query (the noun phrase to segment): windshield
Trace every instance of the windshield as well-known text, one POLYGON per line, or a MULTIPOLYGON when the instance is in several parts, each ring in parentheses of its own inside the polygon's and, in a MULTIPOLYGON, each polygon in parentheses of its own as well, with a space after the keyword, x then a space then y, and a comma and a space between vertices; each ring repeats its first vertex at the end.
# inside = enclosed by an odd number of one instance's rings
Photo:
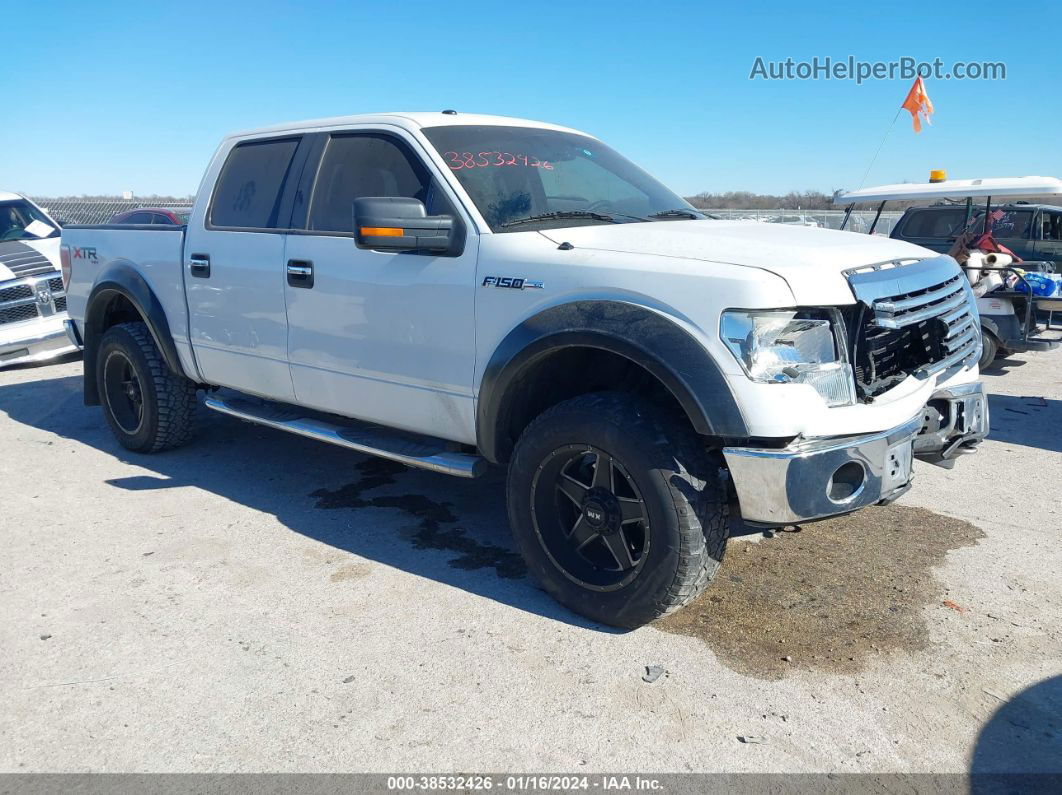
POLYGON ((524 127, 467 125, 434 127, 422 130, 457 178, 494 232, 511 232, 582 225, 689 219, 705 217, 651 176, 602 143, 586 136, 546 129, 524 127))
POLYGON ((59 231, 55 226, 42 212, 25 200, 17 200, 6 202, 0 202, 0 242, 26 240, 35 240, 59 235, 59 231))

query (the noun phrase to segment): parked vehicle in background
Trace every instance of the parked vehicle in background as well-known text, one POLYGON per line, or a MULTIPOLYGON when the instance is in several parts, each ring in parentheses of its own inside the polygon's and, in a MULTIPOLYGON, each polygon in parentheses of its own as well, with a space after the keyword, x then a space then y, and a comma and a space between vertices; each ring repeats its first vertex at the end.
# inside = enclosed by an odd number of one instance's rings
MULTIPOLYGON (((1026 262, 1052 262, 1056 272, 1062 272, 1062 206, 1043 204, 1032 204, 1018 201, 992 205, 992 212, 1000 214, 991 224, 994 239, 1026 262)), ((946 253, 969 225, 979 226, 984 220, 984 207, 975 207, 968 219, 964 204, 948 203, 907 209, 900 221, 894 228, 891 237, 946 253)))
POLYGON ((1052 177, 1031 177, 954 180, 939 179, 924 183, 904 183, 865 188, 836 196, 834 202, 847 208, 843 230, 856 203, 877 203, 877 216, 869 231, 873 233, 877 219, 889 201, 937 200, 937 204, 908 208, 891 233, 891 238, 945 253, 950 251, 967 231, 971 232, 958 247, 965 251, 976 233, 991 235, 992 241, 1019 256, 1023 262, 1011 263, 1008 258, 1001 266, 986 266, 979 261, 963 269, 975 283, 988 271, 997 271, 1000 283, 989 291, 978 290, 977 303, 982 340, 980 369, 990 368, 996 358, 1015 352, 1042 351, 1058 348, 1062 340, 1062 331, 1051 325, 1054 312, 1062 312, 1062 296, 1036 297, 1028 282, 1020 275, 1022 271, 1040 272, 1062 270, 1062 205, 1028 204, 1015 200, 1020 196, 1062 196, 1062 180, 1052 177), (1007 199, 1003 204, 993 204, 993 197, 1007 199), (984 202, 983 206, 975 206, 975 199, 984 202), (1041 325, 1041 315, 1047 322, 1041 325))
POLYGON ((65 288, 60 270, 60 227, 46 212, 30 200, 16 193, 0 192, 0 366, 42 361, 77 349, 67 335, 64 324, 67 317, 65 288))
POLYGON ((160 207, 147 207, 128 210, 115 214, 107 223, 112 224, 149 225, 180 226, 187 224, 190 210, 173 210, 160 207))
POLYGON ((618 153, 588 135, 546 123, 446 112, 343 117, 275 127, 230 136, 221 143, 205 175, 187 227, 67 226, 62 248, 71 255, 71 327, 85 342, 85 403, 100 404, 116 438, 131 451, 152 452, 181 445, 191 437, 197 390, 205 390, 210 410, 442 473, 473 478, 492 464, 507 465, 509 521, 528 567, 558 601, 595 620, 630 628, 677 609, 703 592, 723 559, 732 487, 746 522, 775 528, 894 500, 911 486, 913 456, 947 465, 986 436, 989 416, 976 365, 980 349, 972 293, 954 260, 903 242, 813 228, 710 220, 618 153))

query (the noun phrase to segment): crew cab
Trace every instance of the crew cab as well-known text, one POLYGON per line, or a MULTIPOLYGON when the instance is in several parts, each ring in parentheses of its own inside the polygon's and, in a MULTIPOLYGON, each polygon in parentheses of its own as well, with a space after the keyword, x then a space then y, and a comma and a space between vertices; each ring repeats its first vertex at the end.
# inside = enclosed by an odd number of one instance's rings
POLYGON ((66 300, 60 269, 59 245, 61 228, 43 209, 27 198, 18 194, 0 191, 0 367, 44 361, 77 350, 65 332, 66 300))
POLYGON ((452 476, 475 477, 491 465, 508 466, 508 512, 514 537, 533 574, 561 603, 597 621, 635 627, 682 606, 703 591, 722 561, 732 497, 746 522, 770 528, 805 522, 893 500, 911 486, 913 455, 948 464, 986 436, 989 416, 978 378, 977 317, 969 286, 953 259, 908 243, 811 228, 708 219, 652 177, 592 136, 551 124, 447 111, 353 116, 279 125, 223 139, 204 175, 187 226, 74 226, 63 229, 64 256, 69 257, 70 334, 84 344, 84 400, 99 405, 119 442, 133 451, 154 452, 181 445, 191 437, 199 390, 207 409, 452 476))

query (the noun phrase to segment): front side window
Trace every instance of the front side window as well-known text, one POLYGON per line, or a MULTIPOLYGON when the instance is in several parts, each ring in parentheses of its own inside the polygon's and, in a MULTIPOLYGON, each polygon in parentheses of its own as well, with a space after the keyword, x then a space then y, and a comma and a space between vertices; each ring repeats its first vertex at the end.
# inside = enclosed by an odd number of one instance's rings
POLYGON ((54 223, 35 207, 24 199, 5 202, 0 202, 0 242, 27 240, 33 240, 56 236, 60 234, 54 223))
POLYGON ((307 223, 309 230, 350 233, 353 229, 353 203, 356 198, 377 197, 396 197, 416 199, 424 203, 428 215, 452 214, 452 208, 424 164, 403 143, 388 135, 373 133, 332 135, 325 149, 313 188, 307 223))
POLYGON ((261 229, 270 229, 279 227, 279 207, 284 185, 299 141, 295 138, 242 142, 231 151, 219 176, 210 211, 210 221, 212 226, 261 229))
POLYGON ((1042 216, 1043 218, 1043 239, 1050 241, 1062 241, 1062 213, 1048 212, 1044 212, 1042 216))
POLYGON ((661 183, 602 143, 586 136, 541 128, 483 125, 457 125, 425 128, 423 132, 471 198, 494 232, 524 231, 587 224, 637 222, 705 217, 661 183))

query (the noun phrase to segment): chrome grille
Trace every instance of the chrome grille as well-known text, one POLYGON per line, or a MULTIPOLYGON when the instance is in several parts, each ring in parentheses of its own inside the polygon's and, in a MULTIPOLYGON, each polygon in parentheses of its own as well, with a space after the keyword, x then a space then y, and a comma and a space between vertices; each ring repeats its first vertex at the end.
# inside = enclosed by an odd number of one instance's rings
POLYGON ((973 296, 966 278, 951 257, 940 257, 907 263, 888 263, 851 270, 847 274, 854 293, 864 307, 856 321, 853 358, 858 390, 863 398, 873 398, 910 376, 924 377, 978 357, 980 353, 980 337, 973 296))
POLYGON ((0 284, 0 326, 54 315, 66 311, 67 301, 61 278, 50 265, 50 271, 42 277, 26 277, 0 284), (38 300, 38 296, 47 300, 38 300))
POLYGON ((33 297, 33 289, 27 284, 20 284, 16 286, 0 289, 0 303, 33 297))
POLYGON ((26 320, 35 319, 39 316, 35 303, 29 303, 10 307, 0 308, 0 325, 5 324, 25 321, 26 320))

